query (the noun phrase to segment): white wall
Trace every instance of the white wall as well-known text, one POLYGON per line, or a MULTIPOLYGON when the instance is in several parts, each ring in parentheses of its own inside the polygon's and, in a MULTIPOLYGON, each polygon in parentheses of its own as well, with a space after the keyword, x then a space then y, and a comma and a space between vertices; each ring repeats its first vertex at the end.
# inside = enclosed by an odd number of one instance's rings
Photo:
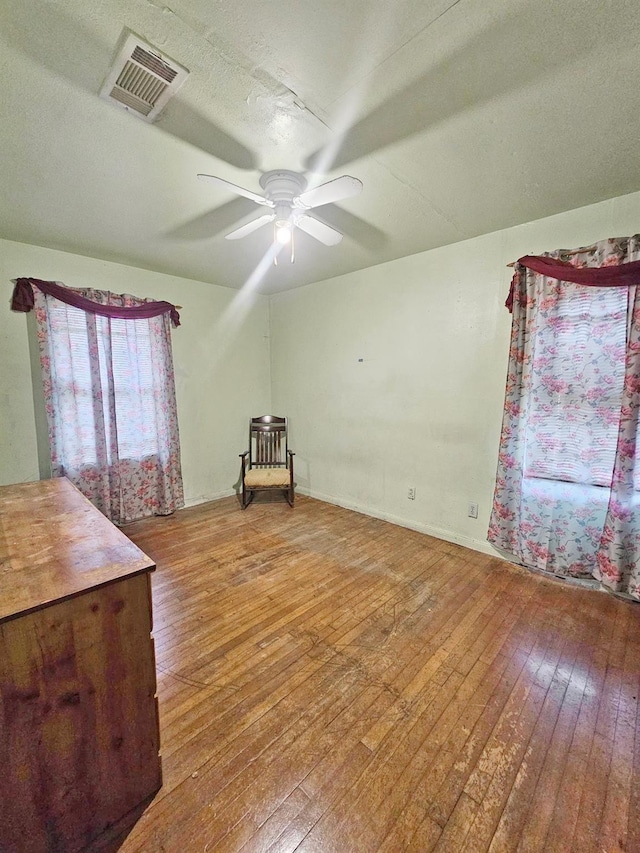
POLYGON ((494 481, 511 318, 503 306, 511 274, 505 264, 525 253, 583 245, 608 237, 640 232, 640 192, 627 196, 272 296, 243 296, 226 288, 19 243, 0 241, 0 277, 6 289, 5 310, 0 311, 0 484, 39 479, 39 472, 26 316, 9 311, 10 279, 23 275, 169 300, 183 305, 183 325, 172 333, 186 501, 190 503, 229 494, 238 476, 238 453, 244 449, 248 417, 266 412, 289 415, 299 490, 483 550, 494 481), (479 502, 479 519, 467 518, 468 501, 479 502), (407 487, 416 486, 416 501, 407 500, 407 487))
POLYGON ((249 416, 270 411, 269 320, 267 296, 243 296, 227 288, 20 243, 0 240, 0 278, 6 293, 5 306, 0 313, 0 485, 39 479, 38 458, 26 315, 9 311, 12 278, 23 276, 60 281, 71 287, 89 286, 182 304, 182 324, 172 334, 183 473, 186 503, 193 503, 230 493, 239 475, 238 455, 246 447, 249 416))
POLYGON ((494 484, 509 342, 510 316, 504 306, 511 275, 505 264, 525 254, 584 245, 611 236, 625 236, 640 231, 640 192, 304 287, 271 297, 272 410, 290 417, 292 446, 296 453, 296 477, 301 491, 492 553, 485 540, 494 484), (480 504, 477 521, 466 516, 470 500, 480 504), (407 487, 416 486, 416 500, 407 500, 407 487))

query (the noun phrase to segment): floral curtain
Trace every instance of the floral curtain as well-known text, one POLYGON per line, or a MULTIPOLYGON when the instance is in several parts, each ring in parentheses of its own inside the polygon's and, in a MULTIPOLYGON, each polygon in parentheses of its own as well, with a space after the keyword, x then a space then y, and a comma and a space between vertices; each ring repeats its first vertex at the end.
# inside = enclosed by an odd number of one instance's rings
MULTIPOLYGON (((514 278, 512 332, 497 476, 488 540, 525 565, 560 576, 597 579, 605 586, 640 600, 640 462, 635 461, 640 399, 640 287, 634 284, 625 286, 592 286, 562 281, 519 265, 514 278)), ((602 241, 586 251, 555 251, 544 256, 583 269, 619 266, 640 261, 640 234, 634 237, 602 241)))
MULTIPOLYGON (((52 476, 67 476, 109 519, 120 524, 154 514, 167 514, 184 505, 170 328, 169 312, 144 319, 127 319, 97 315, 65 303, 34 286, 35 313, 50 443, 52 476)), ((92 289, 70 291, 100 305, 124 307, 144 306, 150 301, 92 289)))

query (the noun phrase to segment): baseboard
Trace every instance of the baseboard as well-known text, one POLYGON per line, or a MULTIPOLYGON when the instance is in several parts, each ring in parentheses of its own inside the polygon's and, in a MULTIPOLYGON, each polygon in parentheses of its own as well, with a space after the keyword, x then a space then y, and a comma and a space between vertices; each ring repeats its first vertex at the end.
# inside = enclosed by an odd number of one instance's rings
POLYGON ((235 489, 227 489, 219 492, 193 497, 185 498, 184 508, 186 508, 236 495, 237 493, 235 489))
POLYGON ((378 509, 358 504, 333 495, 329 495, 312 490, 298 487, 296 491, 300 494, 376 518, 446 541, 495 557, 502 556, 487 541, 479 540, 445 529, 426 523, 418 522, 378 510, 378 509))

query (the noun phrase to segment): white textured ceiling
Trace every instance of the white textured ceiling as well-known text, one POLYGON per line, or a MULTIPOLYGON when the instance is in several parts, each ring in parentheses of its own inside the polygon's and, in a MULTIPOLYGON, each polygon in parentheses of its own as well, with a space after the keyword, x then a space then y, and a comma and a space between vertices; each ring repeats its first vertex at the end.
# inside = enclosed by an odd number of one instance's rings
POLYGON ((640 3, 636 0, 306 0, 156 0, 1 0, 0 11, 0 184, 0 236, 238 288, 248 282, 265 293, 282 290, 640 189, 640 3), (263 228, 241 242, 226 241, 223 234, 264 209, 195 178, 198 172, 214 174, 258 192, 261 172, 278 168, 304 171, 312 185, 346 173, 365 183, 361 196, 318 210, 324 219, 344 232, 344 242, 330 249, 300 233, 295 262, 254 274, 271 241, 271 229, 263 228), (97 98, 125 27, 190 69, 190 78, 153 126, 97 98))

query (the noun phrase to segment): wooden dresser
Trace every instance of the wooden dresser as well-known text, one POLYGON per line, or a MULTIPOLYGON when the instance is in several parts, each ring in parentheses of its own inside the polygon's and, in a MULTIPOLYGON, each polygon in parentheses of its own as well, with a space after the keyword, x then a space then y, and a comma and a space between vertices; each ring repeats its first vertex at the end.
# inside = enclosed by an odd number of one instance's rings
POLYGON ((155 793, 161 785, 155 663, 152 630, 150 573, 155 567, 151 560, 89 502, 65 478, 0 487, 0 850, 21 853, 80 850, 155 793))

